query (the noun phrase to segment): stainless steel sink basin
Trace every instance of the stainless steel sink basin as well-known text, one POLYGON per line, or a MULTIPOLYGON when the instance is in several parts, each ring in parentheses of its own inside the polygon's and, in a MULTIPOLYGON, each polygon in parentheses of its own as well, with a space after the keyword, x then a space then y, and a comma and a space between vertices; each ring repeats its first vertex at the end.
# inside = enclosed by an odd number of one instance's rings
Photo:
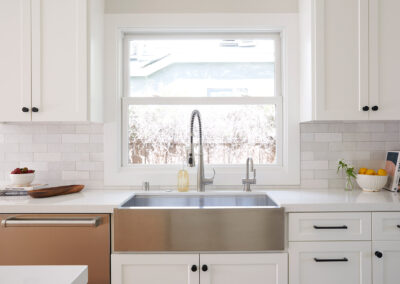
POLYGON ((284 209, 279 207, 276 203, 265 194, 209 194, 169 194, 165 195, 149 194, 139 194, 133 196, 118 208, 114 209, 114 252, 120 252, 207 251, 267 251, 284 249, 284 209))
POLYGON ((178 194, 168 195, 141 195, 139 194, 132 197, 120 206, 123 208, 136 208, 140 207, 147 208, 155 208, 159 207, 162 208, 166 207, 171 208, 176 208, 189 207, 196 208, 219 207, 277 207, 276 203, 265 194, 257 194, 245 195, 241 194, 213 195, 207 195, 203 194, 195 195, 178 194))

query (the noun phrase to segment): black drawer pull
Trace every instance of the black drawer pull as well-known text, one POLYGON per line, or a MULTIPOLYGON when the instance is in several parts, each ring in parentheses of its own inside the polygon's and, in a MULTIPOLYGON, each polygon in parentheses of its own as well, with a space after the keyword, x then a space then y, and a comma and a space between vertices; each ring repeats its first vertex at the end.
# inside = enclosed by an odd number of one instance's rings
POLYGON ((207 272, 208 270, 208 266, 206 265, 202 265, 202 270, 203 272, 207 272))
POLYGON ((400 228, 400 225, 397 225, 397 228, 400 228))
POLYGON ((193 272, 197 272, 197 265, 192 265, 191 270, 193 272))
POLYGON ((369 106, 365 106, 361 109, 364 111, 369 111, 369 106))
POLYGON ((314 261, 317 262, 348 262, 348 260, 345 256, 344 258, 336 259, 324 259, 314 258, 314 261))
POLYGON ((383 253, 379 251, 377 251, 374 253, 376 257, 381 258, 383 257, 383 253))
POLYGON ((313 225, 314 229, 347 229, 349 228, 345 225, 341 226, 320 226, 314 225, 314 227, 313 225))

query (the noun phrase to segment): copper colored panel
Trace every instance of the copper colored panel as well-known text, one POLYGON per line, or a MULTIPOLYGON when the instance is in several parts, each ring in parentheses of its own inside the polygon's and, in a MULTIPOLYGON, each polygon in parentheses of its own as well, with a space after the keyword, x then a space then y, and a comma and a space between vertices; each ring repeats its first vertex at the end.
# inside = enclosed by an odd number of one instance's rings
POLYGON ((0 219, 3 220, 9 217, 16 216, 15 220, 31 220, 36 221, 36 225, 31 225, 27 226, 21 223, 21 226, 12 226, 8 227, 0 226, 0 265, 88 265, 89 277, 89 284, 110 284, 110 216, 107 214, 1 214, 0 219), (68 226, 47 225, 42 227, 39 220, 51 220, 55 222, 60 219, 62 225, 63 220, 72 220, 82 218, 87 219, 101 217, 97 226, 90 225, 84 226, 80 224, 74 227, 73 222, 68 226))

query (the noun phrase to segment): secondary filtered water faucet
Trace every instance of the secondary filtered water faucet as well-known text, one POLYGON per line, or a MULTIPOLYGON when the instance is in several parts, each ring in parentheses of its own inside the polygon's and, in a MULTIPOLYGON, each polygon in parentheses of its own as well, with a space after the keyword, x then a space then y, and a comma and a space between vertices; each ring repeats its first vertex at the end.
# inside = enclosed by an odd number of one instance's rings
POLYGON ((256 184, 256 169, 254 169, 253 163, 253 159, 250 157, 248 157, 246 163, 246 176, 243 180, 242 178, 242 183, 244 186, 243 190, 247 192, 250 192, 251 190, 251 184, 256 184), (249 172, 253 172, 253 178, 250 178, 250 176, 249 172))
POLYGON ((189 167, 195 167, 195 161, 194 146, 193 139, 194 135, 193 131, 194 121, 197 116, 199 128, 199 154, 198 152, 199 158, 199 163, 197 171, 197 192, 205 192, 205 185, 212 184, 214 180, 215 174, 215 169, 213 169, 214 175, 210 178, 205 178, 204 171, 203 147, 202 140, 202 128, 200 112, 197 110, 193 110, 191 115, 190 128, 190 146, 188 156, 188 163, 189 167))

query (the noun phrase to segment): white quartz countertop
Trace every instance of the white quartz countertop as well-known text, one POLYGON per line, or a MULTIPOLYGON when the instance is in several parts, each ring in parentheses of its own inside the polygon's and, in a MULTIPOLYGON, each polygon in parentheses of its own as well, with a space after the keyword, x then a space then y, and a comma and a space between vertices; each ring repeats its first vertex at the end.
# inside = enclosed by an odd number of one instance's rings
POLYGON ((301 212, 346 211, 400 211, 400 194, 383 190, 379 192, 365 192, 359 189, 356 189, 352 191, 346 191, 342 189, 308 190, 275 190, 267 191, 268 195, 277 203, 282 207, 284 207, 286 212, 301 212))
MULTIPOLYGON (((373 193, 365 192, 359 189, 347 192, 342 189, 325 189, 321 190, 307 189, 285 189, 283 190, 260 190, 254 191, 250 194, 266 193, 279 205, 285 208, 286 212, 352 211, 400 211, 400 194, 386 191, 377 192, 373 193)), ((134 190, 109 189, 84 189, 82 192, 68 195, 39 199, 35 199, 28 196, 8 197, 0 197, 0 213, 112 213, 114 208, 118 207, 134 193, 134 190)), ((205 194, 248 194, 241 191, 209 190, 205 194)), ((150 191, 149 194, 172 194, 173 193, 163 191, 150 191)), ((184 193, 187 194, 197 194, 197 192, 184 193)), ((175 194, 182 194, 177 192, 172 192, 175 194)))
POLYGON ((62 284, 88 284, 88 270, 87 266, 0 266, 0 283, 9 284, 55 284, 53 283, 62 284))
POLYGON ((72 194, 45 198, 32 198, 28 196, 16 196, 0 197, 0 213, 112 213, 114 208, 118 207, 123 202, 129 198, 134 192, 130 190, 117 190, 119 189, 105 190, 85 189, 80 192, 72 194))

